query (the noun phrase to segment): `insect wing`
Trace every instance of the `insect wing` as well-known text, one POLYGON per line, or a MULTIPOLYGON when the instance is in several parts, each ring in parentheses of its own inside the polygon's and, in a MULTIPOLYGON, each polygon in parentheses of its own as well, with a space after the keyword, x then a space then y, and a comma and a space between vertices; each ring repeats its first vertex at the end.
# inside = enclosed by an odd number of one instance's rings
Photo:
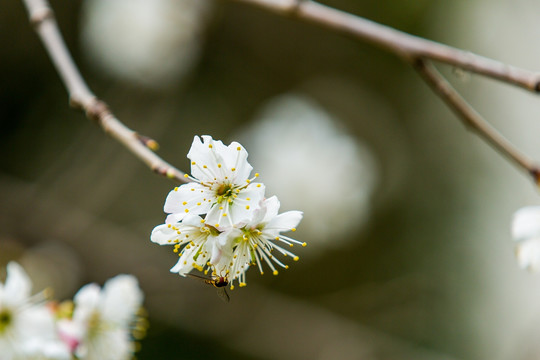
POLYGON ((228 303, 230 300, 230 298, 225 288, 226 287, 219 287, 217 288, 216 288, 218 296, 223 301, 228 303))

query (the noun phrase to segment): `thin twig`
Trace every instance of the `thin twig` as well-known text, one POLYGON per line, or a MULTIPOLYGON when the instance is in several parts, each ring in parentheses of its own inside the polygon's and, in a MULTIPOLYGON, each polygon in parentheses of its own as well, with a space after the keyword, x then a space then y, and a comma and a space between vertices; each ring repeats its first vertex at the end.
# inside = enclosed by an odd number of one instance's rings
POLYGON ((322 5, 310 0, 228 0, 236 2, 247 3, 284 16, 292 17, 321 26, 370 43, 394 54, 412 65, 422 78, 429 84, 432 89, 458 116, 466 125, 497 150, 531 175, 536 183, 540 184, 540 168, 533 162, 520 152, 507 140, 484 120, 457 92, 432 65, 427 63, 426 59, 433 60, 448 64, 507 83, 519 86, 533 92, 540 92, 540 73, 523 69, 429 40, 414 36, 360 17, 322 5))
POLYGON ((459 49, 409 34, 355 15, 350 14, 309 0, 227 0, 229 1, 250 4, 284 16, 288 16, 319 25, 370 43, 409 61, 418 58, 425 58, 438 61, 524 88, 533 92, 540 92, 540 73, 513 66, 459 49))
POLYGON ((520 152, 506 139, 486 122, 480 114, 463 98, 459 94, 428 60, 422 59, 418 59, 412 63, 413 67, 431 88, 453 111, 463 122, 465 126, 474 131, 483 139, 497 150, 528 172, 538 181, 539 169, 533 162, 520 152))
POLYGON ((41 39, 63 82, 67 89, 70 99, 70 104, 74 107, 84 110, 88 118, 95 121, 105 132, 122 144, 155 172, 162 175, 180 182, 187 182, 183 172, 166 162, 152 151, 157 149, 157 143, 153 140, 138 134, 127 127, 115 117, 104 102, 99 99, 91 92, 80 73, 71 56, 60 33, 51 8, 46 0, 23 0, 29 14, 30 21, 41 39))

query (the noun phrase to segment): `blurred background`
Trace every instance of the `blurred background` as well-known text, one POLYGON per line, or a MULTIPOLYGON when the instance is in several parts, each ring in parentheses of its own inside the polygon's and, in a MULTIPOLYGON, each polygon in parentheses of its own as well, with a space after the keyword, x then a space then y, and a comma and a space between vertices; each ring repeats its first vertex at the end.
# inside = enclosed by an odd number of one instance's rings
MULTIPOLYGON (((509 228, 513 212, 524 205, 539 204, 538 194, 525 175, 466 130, 408 66, 389 54, 325 30, 244 5, 223 1, 183 0, 108 0, 51 1, 64 37, 90 87, 126 125, 159 141, 161 157, 189 173, 187 155, 193 136, 208 134, 227 143, 238 140, 248 149, 250 161, 267 187, 267 196, 278 195, 284 210, 302 209, 306 215, 294 236, 310 245, 294 250, 301 259, 276 277, 248 271, 248 287, 232 291, 230 304, 223 303, 211 288, 168 272, 177 260, 172 250, 149 242, 151 228, 164 222, 163 202, 175 184, 156 175, 80 113, 69 108, 66 91, 29 22, 21 1, 4 1, 0 5, 0 266, 17 259, 32 276, 35 292, 51 285, 58 300, 70 298, 86 282, 102 282, 118 273, 136 274, 144 292, 151 325, 138 359, 524 359, 540 358, 540 276, 520 270, 515 262, 509 228)), ((382 0, 325 0, 325 4, 425 37, 532 70, 538 69, 540 51, 538 47, 540 3, 533 0, 382 0)), ((539 159, 540 101, 527 92, 441 65, 441 70, 486 118, 529 155, 539 159)))

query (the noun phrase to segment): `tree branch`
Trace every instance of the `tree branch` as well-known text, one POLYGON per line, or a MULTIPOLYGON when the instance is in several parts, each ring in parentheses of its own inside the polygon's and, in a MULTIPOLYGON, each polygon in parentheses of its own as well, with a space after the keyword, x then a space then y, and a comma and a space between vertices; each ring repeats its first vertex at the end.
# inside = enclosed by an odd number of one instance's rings
POLYGON ((69 94, 71 106, 84 110, 88 118, 95 121, 105 132, 118 141, 155 172, 162 175, 180 182, 187 182, 184 173, 172 166, 152 151, 157 149, 157 143, 153 140, 138 134, 127 127, 114 116, 105 103, 96 97, 87 86, 72 58, 59 31, 52 9, 46 0, 23 0, 28 11, 30 20, 45 47, 69 94))
POLYGON ((250 4, 269 11, 285 16, 294 17, 307 22, 315 24, 370 43, 394 54, 406 60, 425 58, 438 61, 511 84, 521 87, 533 92, 540 92, 540 73, 526 70, 439 43, 418 37, 366 19, 308 0, 227 0, 229 1, 250 4))
POLYGON ((413 67, 423 79, 431 88, 463 122, 465 126, 474 131, 490 145, 533 176, 536 182, 539 180, 540 169, 529 159, 515 148, 512 144, 486 122, 478 112, 469 104, 459 94, 429 61, 420 58, 412 63, 413 67))
POLYGON ((438 61, 494 79, 521 87, 532 92, 540 92, 540 73, 523 69, 429 40, 414 36, 354 15, 308 0, 228 0, 235 2, 250 4, 281 15, 292 17, 330 29, 377 46, 394 54, 413 66, 422 78, 467 126, 474 131, 485 141, 521 168, 526 170, 533 178, 536 184, 540 184, 540 168, 518 150, 479 115, 426 59, 438 61))

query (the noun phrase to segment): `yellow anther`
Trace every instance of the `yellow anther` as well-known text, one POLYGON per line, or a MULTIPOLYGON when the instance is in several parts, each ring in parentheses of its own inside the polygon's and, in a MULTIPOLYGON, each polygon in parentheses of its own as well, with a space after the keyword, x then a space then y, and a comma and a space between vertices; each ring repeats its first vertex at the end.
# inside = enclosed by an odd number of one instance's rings
POLYGON ((209 148, 213 148, 213 145, 211 144, 208 145, 209 148))
POLYGON ((225 213, 224 212, 222 216, 225 217, 228 215, 225 213))
POLYGON ((189 211, 189 209, 185 209, 185 212, 188 213, 189 211))
MULTIPOLYGON (((178 191, 178 187, 176 187, 175 186, 174 191, 178 191)), ((187 174, 186 173, 186 175, 187 175, 187 174)))
POLYGON ((261 271, 261 275, 264 275, 264 272, 261 271))
POLYGON ((219 210, 223 210, 223 206, 221 206, 220 205, 219 210))
POLYGON ((230 290, 234 290, 234 285, 231 285, 230 288, 230 290))
POLYGON ((258 248, 258 244, 254 244, 253 247, 255 250, 258 248))
POLYGON ((296 255, 293 259, 294 261, 298 261, 299 259, 298 255, 297 257, 296 255))
POLYGON ((250 208, 249 204, 248 206, 247 204, 246 209, 249 210, 250 208))
POLYGON ((184 201, 182 204, 185 206, 186 204, 187 206, 187 202, 184 201))
POLYGON ((239 283, 240 288, 241 287, 243 287, 247 286, 247 284, 243 282, 239 283))
POLYGON ((178 248, 174 248, 173 251, 173 252, 178 253, 179 249, 178 251, 178 248))
POLYGON ((286 257, 289 255, 286 253, 283 254, 285 258, 286 257))
POLYGON ((221 169, 222 165, 218 163, 217 165, 219 169, 220 167, 221 169))
POLYGON ((201 223, 205 223, 205 219, 201 219, 200 223, 201 221, 201 223))
POLYGON ((289 269, 289 266, 287 265, 286 264, 285 269, 289 269))
POLYGON ((192 161, 191 165, 196 165, 196 162, 194 161, 192 161))
MULTIPOLYGON (((184 174, 184 177, 187 178, 190 176, 188 174, 184 174)), ((176 190, 176 189, 175 188, 175 190, 176 190)))
POLYGON ((177 234, 180 235, 181 233, 181 231, 177 231, 177 234))
POLYGON ((199 202, 196 204, 199 206, 202 204, 199 202))
POLYGON ((195 189, 193 188, 189 189, 192 191, 195 191, 195 189))
POLYGON ((279 240, 280 239, 278 235, 277 237, 276 235, 275 240, 279 240))
POLYGON ((217 223, 213 226, 217 228, 218 226, 219 228, 219 224, 217 223))
POLYGON ((289 244, 290 247, 294 247, 294 244, 290 243, 292 244, 289 244))
POLYGON ((273 275, 278 275, 278 271, 276 270, 274 270, 273 273, 273 275))
POLYGON ((255 173, 255 177, 258 177, 259 175, 259 173, 255 173))
POLYGON ((295 232, 296 230, 296 228, 291 228, 291 231, 295 232))
POLYGON ((235 260, 237 257, 236 253, 233 257, 235 260))
POLYGON ((207 169, 207 165, 203 165, 203 168, 207 169))
POLYGON ((247 196, 246 200, 249 201, 252 199, 248 197, 247 196))
POLYGON ((173 226, 170 224, 168 224, 167 227, 170 228, 173 226))
POLYGON ((228 200, 229 203, 232 203, 233 201, 230 197, 228 200))
POLYGON ((237 150, 240 151, 241 149, 240 145, 238 148, 237 146, 237 150))
POLYGON ((261 187, 261 184, 257 184, 257 187, 261 187))
POLYGON ((305 242, 303 243, 302 244, 303 247, 307 246, 307 243, 305 242))
POLYGON ((246 182, 249 183, 252 181, 250 179, 246 179, 246 182))
POLYGON ((237 169, 233 167, 232 169, 231 167, 231 171, 235 171, 237 169))

